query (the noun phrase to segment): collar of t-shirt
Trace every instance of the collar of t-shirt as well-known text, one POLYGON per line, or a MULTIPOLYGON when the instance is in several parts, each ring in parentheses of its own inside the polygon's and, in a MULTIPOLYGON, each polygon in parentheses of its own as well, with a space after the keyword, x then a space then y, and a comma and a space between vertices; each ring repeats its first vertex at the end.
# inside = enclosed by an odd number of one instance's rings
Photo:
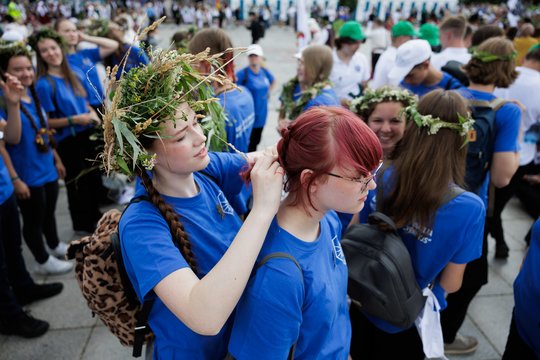
POLYGON ((441 54, 468 54, 468 50, 467 48, 457 47, 448 47, 441 52, 441 54))

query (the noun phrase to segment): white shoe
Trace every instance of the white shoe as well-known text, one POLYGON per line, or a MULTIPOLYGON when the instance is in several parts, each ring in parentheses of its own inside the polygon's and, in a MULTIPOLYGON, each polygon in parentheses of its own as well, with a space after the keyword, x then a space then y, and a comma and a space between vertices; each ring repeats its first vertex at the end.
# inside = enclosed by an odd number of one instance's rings
POLYGON ((60 259, 65 259, 66 253, 67 255, 68 244, 62 242, 58 242, 60 243, 53 249, 47 247, 48 251, 49 254, 54 256, 60 259))
POLYGON ((60 274, 68 272, 72 269, 74 264, 71 262, 57 259, 53 256, 49 256, 46 262, 42 264, 38 264, 36 268, 36 273, 44 275, 53 275, 60 274))

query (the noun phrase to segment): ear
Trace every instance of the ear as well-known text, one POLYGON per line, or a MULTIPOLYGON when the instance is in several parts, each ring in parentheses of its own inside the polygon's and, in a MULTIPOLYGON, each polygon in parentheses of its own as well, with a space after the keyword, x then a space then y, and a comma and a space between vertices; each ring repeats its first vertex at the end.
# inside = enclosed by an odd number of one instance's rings
MULTIPOLYGON (((300 184, 301 182, 303 188, 306 189, 310 181, 314 174, 312 170, 310 169, 305 169, 301 172, 300 177, 300 184)), ((316 190, 317 186, 317 182, 313 182, 308 190, 310 191, 308 192, 313 192, 316 190)))

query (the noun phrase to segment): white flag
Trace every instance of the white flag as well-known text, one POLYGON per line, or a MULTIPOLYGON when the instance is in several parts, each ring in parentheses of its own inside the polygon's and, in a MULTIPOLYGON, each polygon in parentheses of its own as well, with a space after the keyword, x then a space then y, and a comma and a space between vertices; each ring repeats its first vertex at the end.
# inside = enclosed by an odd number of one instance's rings
POLYGON ((297 0, 297 28, 298 52, 302 51, 309 43, 311 39, 311 35, 310 30, 308 24, 308 20, 309 16, 306 10, 306 4, 305 0, 297 0))

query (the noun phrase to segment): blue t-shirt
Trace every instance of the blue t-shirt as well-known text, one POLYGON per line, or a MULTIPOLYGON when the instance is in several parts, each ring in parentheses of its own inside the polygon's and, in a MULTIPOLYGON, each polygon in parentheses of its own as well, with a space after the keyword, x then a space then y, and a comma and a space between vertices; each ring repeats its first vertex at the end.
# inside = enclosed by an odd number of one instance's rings
MULTIPOLYGON (((482 244, 485 214, 484 204, 478 196, 470 192, 464 192, 439 208, 435 214, 433 227, 425 231, 430 236, 422 237, 417 237, 414 231, 416 224, 411 224, 397 230, 410 254, 417 282, 422 290, 435 280, 450 261, 456 264, 465 264, 480 257, 482 250, 482 244)), ((368 195, 365 206, 360 215, 360 222, 365 223, 369 214, 376 211, 376 190, 371 190, 368 195)), ((389 333, 394 333, 403 330, 371 316, 367 316, 377 327, 389 333)), ((432 290, 443 310, 447 305, 444 290, 436 280, 432 290)), ((384 174, 384 184, 388 184, 393 168, 388 168, 384 174)), ((385 186, 385 193, 389 193, 390 188, 385 186)))
POLYGON ((518 333, 523 340, 533 351, 538 359, 540 356, 540 270, 540 218, 535 223, 533 227, 530 246, 522 267, 514 283, 514 296, 515 302, 514 317, 518 333))
POLYGON ((275 217, 258 258, 260 262, 266 255, 277 252, 286 252, 296 259, 302 268, 302 274, 291 259, 279 258, 272 259, 258 269, 250 281, 237 307, 229 348, 229 352, 238 360, 251 359, 286 359, 292 345, 296 342, 295 359, 348 359, 350 344, 351 328, 347 302, 347 283, 348 275, 346 263, 339 240, 341 236, 341 223, 336 213, 332 210, 320 221, 320 236, 313 242, 305 242, 297 238, 279 226, 275 217))
MULTIPOLYGON (((149 319, 149 324, 155 334, 154 351, 154 358, 171 359, 223 359, 226 355, 232 320, 229 320, 217 336, 205 336, 197 334, 184 325, 155 295, 152 290, 162 279, 177 270, 188 267, 187 262, 173 243, 168 225, 158 209, 148 201, 131 204, 122 217, 119 226, 123 257, 127 273, 140 300, 145 299, 156 298, 149 319)), ((201 279, 213 268, 227 250, 241 226, 241 221, 228 202, 226 197, 236 195, 241 187, 242 181, 238 174, 245 162, 240 155, 225 153, 210 153, 211 162, 204 172, 214 177, 215 181, 198 173, 194 173, 195 180, 200 190, 196 196, 189 198, 177 198, 163 195, 165 201, 171 205, 179 215, 192 246, 192 250, 198 265, 197 275, 201 279)), ((136 196, 146 194, 144 188, 138 187, 136 196)))
POLYGON ((98 106, 101 105, 103 96, 103 88, 95 65, 102 60, 101 59, 98 47, 94 48, 84 49, 67 55, 68 62, 72 69, 77 69, 82 73, 85 84, 85 88, 89 89, 87 96, 89 103, 94 106, 98 106))
MULTIPOLYGON (((25 114, 21 111, 21 138, 19 143, 15 145, 5 144, 8 151, 12 162, 21 180, 31 187, 38 187, 58 179, 58 174, 54 162, 53 154, 51 148, 46 152, 40 152, 35 142, 36 136, 36 132, 31 125, 29 121, 33 121, 37 129, 41 129, 41 125, 39 119, 35 103, 31 100, 30 104, 21 100, 21 107, 26 108, 32 117, 32 119, 27 118, 25 114)), ((7 114, 0 108, 0 117, 7 119, 7 114)), ((42 134, 44 141, 48 144, 48 134, 42 134)))
MULTIPOLYGON (((135 46, 133 46, 130 51, 129 55, 125 63, 125 69, 123 64, 119 65, 123 57, 118 59, 114 54, 112 55, 111 68, 119 64, 118 72, 116 74, 116 79, 119 80, 122 73, 122 68, 126 73, 133 68, 138 67, 142 65, 146 65, 149 63, 149 59, 146 53, 141 49, 135 46)), ((129 49, 129 45, 123 44, 124 51, 126 51, 129 49)))
MULTIPOLYGON (((519 143, 518 138, 521 122, 522 111, 515 103, 507 102, 499 108, 496 113, 495 124, 495 131, 494 152, 519 152, 519 143)), ((470 88, 462 88, 456 91, 465 98, 469 100, 487 101, 491 101, 496 98, 492 93, 469 89, 470 88)), ((478 195, 484 200, 486 208, 487 203, 489 180, 489 172, 478 195)))
MULTIPOLYGON (((39 78, 36 84, 36 90, 43 109, 48 113, 50 118, 59 118, 81 114, 88 112, 87 101, 85 97, 77 95, 68 83, 62 78, 52 75, 47 75, 39 78), (51 82, 55 83, 53 88, 51 82)), ((92 125, 74 125, 61 128, 56 128, 55 140, 59 142, 72 135, 71 127, 77 133, 90 129, 92 125)), ((86 82, 82 80, 82 75, 77 71, 74 72, 79 80, 88 94, 89 90, 86 87, 86 82)))
POLYGON ((443 76, 440 82, 434 85, 428 86, 422 84, 418 85, 413 85, 406 83, 403 81, 400 82, 400 86, 406 89, 420 97, 435 89, 441 88, 445 90, 450 90, 462 88, 464 86, 458 80, 446 72, 442 72, 443 76))
MULTIPOLYGON (((308 102, 302 111, 305 111, 312 107, 317 106, 340 106, 340 102, 335 92, 332 88, 324 88, 321 92, 308 102)), ((299 83, 295 88, 293 95, 293 100, 297 101, 302 95, 299 83)))
POLYGON ((5 201, 13 195, 14 189, 13 185, 11 181, 9 173, 6 167, 2 156, 0 156, 0 205, 4 204, 5 201))
POLYGON ((252 69, 248 66, 236 73, 237 83, 246 87, 250 92, 254 100, 255 112, 255 117, 254 128, 263 128, 266 122, 268 110, 269 89, 274 79, 274 77, 268 69, 261 67, 258 73, 254 73, 252 69))
POLYGON ((247 88, 240 86, 241 90, 235 89, 220 93, 217 97, 224 110, 227 117, 226 124, 227 141, 236 147, 239 151, 246 152, 248 151, 249 142, 255 119, 255 110, 252 96, 247 88))

